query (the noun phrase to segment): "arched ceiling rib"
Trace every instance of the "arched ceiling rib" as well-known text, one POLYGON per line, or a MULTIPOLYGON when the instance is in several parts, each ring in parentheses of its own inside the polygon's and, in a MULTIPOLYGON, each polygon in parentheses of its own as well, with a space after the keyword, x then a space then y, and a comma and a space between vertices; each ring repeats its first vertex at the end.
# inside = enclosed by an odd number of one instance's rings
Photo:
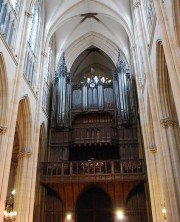
POLYGON ((75 81, 80 79, 81 80, 82 80, 84 75, 85 75, 85 77, 88 72, 89 74, 92 67, 94 70, 94 75, 100 76, 99 75, 106 77, 111 78, 112 71, 112 67, 115 68, 115 66, 114 64, 106 53, 105 53, 100 49, 94 46, 92 46, 87 49, 84 50, 76 59, 73 64, 71 68, 71 73, 73 76, 73 78, 75 81))
MULTIPOLYGON (((93 35, 88 38, 88 42, 82 42, 83 46, 82 48, 81 46, 79 52, 76 56, 78 56, 83 50, 95 44, 90 44, 90 42, 94 42, 94 33, 96 33, 96 37, 99 35, 103 36, 107 39, 102 43, 106 44, 106 42, 112 42, 116 49, 112 48, 112 52, 106 52, 111 50, 104 45, 98 42, 95 46, 102 50, 106 49, 105 53, 107 53, 113 61, 113 58, 110 56, 116 54, 116 61, 117 59, 117 48, 120 48, 129 61, 129 45, 133 44, 132 39, 132 25, 130 7, 130 0, 63 0, 45 0, 46 8, 46 24, 45 28, 46 44, 47 45, 50 38, 54 33, 56 41, 57 60, 63 51, 67 51, 66 55, 68 54, 69 50, 74 43, 80 40, 82 36, 93 35), (97 45, 101 45, 100 47, 97 45)), ((69 69, 72 64, 71 60, 75 60, 75 55, 70 59, 71 56, 67 59, 69 64, 68 63, 69 69)))
MULTIPOLYGON (((104 36, 98 33, 94 32, 89 32, 82 36, 71 44, 67 49, 65 52, 65 55, 67 67, 68 71, 70 71, 71 67, 75 60, 83 51, 92 46, 94 46, 100 49, 106 53, 115 65, 116 65, 118 54, 119 49, 117 45, 116 45, 111 41, 104 36)), ((60 56, 59 54, 58 58, 60 56)))

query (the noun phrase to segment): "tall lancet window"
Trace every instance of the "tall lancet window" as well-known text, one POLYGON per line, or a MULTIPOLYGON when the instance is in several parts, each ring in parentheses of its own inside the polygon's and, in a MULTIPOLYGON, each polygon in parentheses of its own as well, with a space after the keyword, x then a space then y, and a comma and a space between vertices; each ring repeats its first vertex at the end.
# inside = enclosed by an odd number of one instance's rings
POLYGON ((53 41, 51 38, 49 45, 47 53, 46 64, 44 80, 43 87, 43 94, 42 103, 42 107, 47 114, 49 110, 50 93, 51 92, 50 89, 50 85, 52 74, 53 65, 52 67, 53 55, 53 48, 52 50, 53 45, 53 41))
POLYGON ((50 46, 49 46, 48 50, 48 54, 47 57, 48 55, 47 59, 48 57, 47 66, 47 74, 45 78, 45 80, 47 83, 48 85, 49 83, 50 76, 52 61, 52 50, 50 46))
POLYGON ((2 4, 2 0, 0 0, 0 11, 1 13, 2 4))
POLYGON ((19 22, 17 22, 19 19, 20 13, 16 13, 18 6, 19 0, 10 0, 6 1, 0 0, 0 16, 1 14, 0 21, 0 32, 2 32, 11 50, 15 49, 13 47, 13 46, 15 42, 14 40, 15 35, 15 31, 17 31, 17 26, 15 25, 19 22), (5 2, 5 4, 2 3, 5 2))
POLYGON ((9 29, 11 17, 11 14, 9 12, 8 18, 6 24, 5 30, 4 31, 4 35, 6 39, 7 37, 7 36, 9 29))
POLYGON ((37 58, 38 50, 37 52, 40 35, 39 36, 40 30, 40 16, 41 2, 40 0, 36 0, 32 9, 32 15, 29 26, 27 43, 26 56, 26 58, 24 64, 24 74, 26 77, 30 85, 34 88, 36 87, 36 81, 37 83, 36 75, 33 74, 35 73, 37 66, 37 58))
POLYGON ((7 13, 7 4, 5 4, 3 10, 1 17, 0 24, 0 28, 2 32, 3 28, 5 21, 7 13))
POLYGON ((13 34, 14 26, 14 19, 13 22, 11 24, 9 36, 8 41, 8 45, 11 45, 12 38, 13 34))
POLYGON ((37 0, 34 5, 32 12, 32 17, 30 26, 29 33, 28 41, 30 45, 32 51, 35 53, 35 49, 37 45, 39 33, 40 19, 39 21, 40 5, 40 0, 37 0))

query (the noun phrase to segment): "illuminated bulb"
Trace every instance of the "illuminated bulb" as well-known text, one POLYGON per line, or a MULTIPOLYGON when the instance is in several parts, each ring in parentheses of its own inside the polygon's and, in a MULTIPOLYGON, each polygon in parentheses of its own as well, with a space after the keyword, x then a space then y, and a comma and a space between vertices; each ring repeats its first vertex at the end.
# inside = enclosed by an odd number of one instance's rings
POLYGON ((71 214, 68 214, 67 216, 67 220, 71 220, 72 218, 71 214))
POLYGON ((11 218, 14 214, 13 212, 10 212, 9 216, 10 215, 11 218))
POLYGON ((7 211, 5 209, 4 213, 5 217, 7 215, 7 211))
POLYGON ((118 211, 117 214, 117 218, 119 219, 123 219, 124 215, 123 217, 123 212, 122 211, 118 211))
POLYGON ((14 189, 12 192, 12 195, 14 195, 16 191, 14 189))
POLYGON ((14 213, 14 216, 18 215, 17 214, 16 210, 14 213))
POLYGON ((167 214, 165 213, 167 212, 165 208, 163 208, 162 211, 163 214, 167 214))

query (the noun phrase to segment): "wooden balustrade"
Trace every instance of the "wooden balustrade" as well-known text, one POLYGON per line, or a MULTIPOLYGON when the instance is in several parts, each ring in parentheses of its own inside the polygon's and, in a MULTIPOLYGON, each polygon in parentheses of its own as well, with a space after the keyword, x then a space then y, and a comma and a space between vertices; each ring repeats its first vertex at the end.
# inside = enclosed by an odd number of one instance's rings
POLYGON ((103 175, 109 178, 114 177, 112 178, 117 178, 122 179, 122 176, 127 179, 130 178, 135 179, 140 176, 140 178, 144 177, 145 169, 144 164, 144 160, 109 160, 103 161, 105 160, 99 161, 92 160, 90 161, 73 161, 51 162, 43 162, 42 165, 42 173, 41 177, 47 178, 46 182, 47 180, 48 182, 48 177, 54 178, 52 177, 60 177, 64 179, 62 180, 69 180, 70 177, 75 179, 75 177, 81 177, 82 180, 83 176, 87 180, 92 176, 96 177, 98 180, 98 175, 100 180, 105 179, 103 175))

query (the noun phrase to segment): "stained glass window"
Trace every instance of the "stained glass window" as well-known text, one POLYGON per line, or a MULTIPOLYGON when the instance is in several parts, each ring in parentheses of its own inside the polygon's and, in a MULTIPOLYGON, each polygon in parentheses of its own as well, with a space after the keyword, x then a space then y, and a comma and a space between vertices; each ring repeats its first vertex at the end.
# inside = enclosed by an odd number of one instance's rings
POLYGON ((52 54, 51 49, 49 46, 48 53, 48 58, 47 71, 46 81, 48 84, 50 75, 51 64, 51 60, 52 54))
POLYGON ((30 44, 31 48, 33 52, 35 51, 35 47, 37 43, 38 38, 39 22, 39 12, 40 4, 39 0, 37 0, 33 8, 32 12, 32 16, 29 32, 29 38, 28 40, 30 44))
POLYGON ((8 41, 8 45, 11 45, 12 38, 13 34, 14 26, 14 19, 13 22, 11 24, 10 32, 8 41))
POLYGON ((4 34, 5 38, 6 38, 8 33, 10 22, 11 17, 9 13, 8 17, 5 29, 4 34))
MULTIPOLYGON (((7 12, 7 4, 6 4, 3 10, 3 11, 0 23, 1 26, 4 24, 7 12)), ((0 26, 0 28, 1 28, 1 27, 0 26)))
POLYGON ((2 5, 2 0, 0 0, 0 11, 1 13, 2 5))

